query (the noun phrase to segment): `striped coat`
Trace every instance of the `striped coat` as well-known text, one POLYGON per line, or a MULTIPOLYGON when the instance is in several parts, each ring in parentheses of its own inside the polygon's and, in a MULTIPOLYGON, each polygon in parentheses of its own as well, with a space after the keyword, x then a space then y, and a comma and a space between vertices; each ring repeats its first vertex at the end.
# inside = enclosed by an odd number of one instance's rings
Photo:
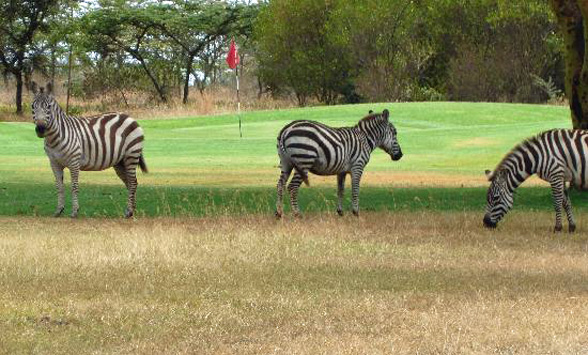
POLYGON ((493 172, 485 171, 491 184, 487 193, 487 200, 486 211, 483 222, 486 227, 494 228, 497 224, 512 207, 514 190, 530 176, 535 174, 542 179, 550 183, 555 211, 555 231, 562 231, 562 206, 566 213, 569 225, 569 231, 573 232, 576 227, 572 211, 571 202, 566 187, 566 183, 578 189, 583 190, 588 188, 588 131, 584 130, 557 129, 544 132, 534 137, 527 139, 515 147, 506 155, 493 172))
POLYGON ((358 200, 360 179, 374 149, 381 148, 389 154, 393 160, 399 160, 402 156, 402 151, 398 142, 396 129, 389 120, 389 113, 386 109, 380 114, 371 114, 359 121, 357 125, 353 127, 334 128, 321 123, 305 120, 295 121, 285 126, 278 135, 277 142, 278 154, 280 158, 281 173, 277 186, 276 216, 280 218, 283 212, 282 207, 283 189, 293 169, 294 175, 288 186, 290 194, 290 201, 294 215, 300 215, 297 199, 298 190, 302 182, 308 183, 308 172, 320 175, 337 175, 338 181, 338 201, 337 212, 342 215, 342 202, 346 175, 350 173, 352 181, 352 209, 354 214, 358 216, 359 210, 358 200))
POLYGON ((127 187, 129 193, 125 217, 132 217, 136 204, 135 198, 137 185, 136 172, 137 165, 141 167, 142 171, 147 172, 147 168, 142 153, 144 136, 143 131, 136 121, 127 115, 115 113, 109 113, 87 118, 83 118, 66 115, 51 94, 51 88, 49 85, 46 92, 42 89, 35 94, 32 106, 36 132, 39 138, 44 138, 44 147, 56 179, 56 185, 58 193, 58 203, 55 217, 63 213, 65 202, 63 180, 63 174, 64 168, 68 168, 71 174, 72 188, 72 217, 76 217, 79 211, 78 194, 78 183, 79 171, 97 171, 113 167, 119 177, 127 187))

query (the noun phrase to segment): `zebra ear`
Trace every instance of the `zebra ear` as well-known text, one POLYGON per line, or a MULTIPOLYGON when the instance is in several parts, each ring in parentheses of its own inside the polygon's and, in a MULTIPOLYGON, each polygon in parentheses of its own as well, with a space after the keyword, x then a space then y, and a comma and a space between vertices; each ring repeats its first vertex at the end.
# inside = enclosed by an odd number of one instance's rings
POLYGON ((34 93, 32 94, 37 94, 38 90, 38 87, 36 82, 32 81, 31 83, 30 90, 34 93))
POLYGON ((488 180, 488 181, 492 181, 494 178, 494 172, 493 172, 489 170, 485 170, 485 174, 488 180))
POLYGON ((488 181, 492 181, 493 176, 492 171, 491 171, 487 169, 484 172, 485 175, 486 173, 486 179, 487 177, 488 181))
POLYGON ((373 110, 369 110, 368 114, 370 115, 373 114, 374 111, 373 110))
POLYGON ((384 109, 382 113, 382 115, 387 121, 389 118, 389 111, 386 109, 384 109))
POLYGON ((53 86, 50 82, 46 84, 46 90, 48 94, 52 94, 53 92, 53 86))

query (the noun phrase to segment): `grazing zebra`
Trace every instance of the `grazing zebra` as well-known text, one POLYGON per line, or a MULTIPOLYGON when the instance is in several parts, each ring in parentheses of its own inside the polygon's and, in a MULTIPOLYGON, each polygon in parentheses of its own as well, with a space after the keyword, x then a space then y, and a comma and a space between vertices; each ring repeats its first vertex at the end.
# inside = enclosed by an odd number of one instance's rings
POLYGON ((570 186, 582 190, 588 188, 588 131, 582 130, 557 129, 544 132, 534 137, 527 139, 512 149, 498 165, 494 172, 486 171, 487 176, 491 184, 488 190, 486 211, 483 222, 486 227, 495 228, 497 224, 513 205, 513 191, 530 176, 536 174, 542 179, 550 183, 555 211, 555 224, 554 231, 558 232, 562 230, 562 206, 565 210, 569 225, 569 232, 575 231, 576 226, 572 212, 571 201, 564 183, 569 182, 570 186))
POLYGON ((72 217, 77 217, 79 209, 78 198, 78 178, 80 170, 86 171, 90 170, 97 171, 112 167, 128 189, 128 201, 125 213, 126 218, 133 216, 136 204, 135 198, 137 185, 136 170, 138 164, 143 172, 148 172, 142 153, 144 136, 143 131, 134 119, 124 114, 108 113, 93 117, 83 118, 68 116, 61 108, 52 95, 52 87, 48 83, 46 92, 43 88, 38 89, 33 83, 34 99, 32 105, 33 119, 36 126, 35 130, 38 137, 44 138, 44 148, 55 176, 58 195, 58 204, 54 216, 60 216, 64 210, 65 200, 63 178, 64 168, 69 168, 71 174, 72 192, 72 217))
POLYGON ((277 147, 280 160, 281 172, 277 185, 276 217, 281 218, 283 211, 283 189, 293 169, 294 175, 288 186, 292 210, 295 216, 299 216, 300 212, 297 200, 298 190, 302 182, 308 185, 308 171, 320 175, 337 175, 338 189, 337 213, 343 216, 342 203, 346 175, 350 173, 352 181, 352 209, 355 216, 359 215, 359 187, 361 176, 373 150, 378 147, 389 153, 394 161, 399 160, 403 155, 397 139, 397 131, 389 119, 389 111, 385 110, 380 114, 371 114, 365 117, 353 127, 334 128, 317 122, 302 120, 294 121, 284 127, 279 134, 277 140, 277 147))

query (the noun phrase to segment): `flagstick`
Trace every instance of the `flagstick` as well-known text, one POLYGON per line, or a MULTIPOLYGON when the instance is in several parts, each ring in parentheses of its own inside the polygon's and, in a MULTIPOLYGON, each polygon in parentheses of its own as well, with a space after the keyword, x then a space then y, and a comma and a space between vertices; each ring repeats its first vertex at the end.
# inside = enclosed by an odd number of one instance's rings
POLYGON ((239 121, 239 128, 240 138, 242 138, 242 127, 240 111, 240 98, 239 81, 238 68, 238 64, 235 68, 236 85, 237 91, 237 113, 239 121))

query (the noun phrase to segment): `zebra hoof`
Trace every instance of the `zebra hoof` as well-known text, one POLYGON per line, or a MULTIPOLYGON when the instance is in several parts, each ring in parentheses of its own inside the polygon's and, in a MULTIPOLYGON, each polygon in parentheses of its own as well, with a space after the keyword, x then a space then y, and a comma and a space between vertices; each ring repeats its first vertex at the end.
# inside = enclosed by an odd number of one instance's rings
POLYGON ((59 217, 63 214, 64 208, 62 207, 63 208, 58 208, 53 215, 53 217, 59 217))
POLYGON ((574 233, 576 230, 576 225, 570 224, 569 227, 569 233, 574 233))
POLYGON ((338 209, 337 212, 339 216, 343 216, 344 214, 342 210, 340 209, 338 209))
POLYGON ((125 212, 125 218, 129 218, 133 217, 133 213, 134 214, 132 210, 126 209, 125 212))
POLYGON ((303 218, 302 217, 301 213, 297 212, 295 212, 294 214, 293 212, 293 217, 299 219, 303 218))
POLYGON ((78 212, 76 211, 77 212, 72 212, 71 217, 73 219, 77 218, 78 216, 78 212))
POLYGON ((560 233, 562 230, 562 226, 560 225, 556 225, 554 228, 554 233, 560 233))
POLYGON ((276 211, 274 215, 276 219, 281 219, 282 217, 282 213, 277 211, 276 211))
POLYGON ((353 215, 357 217, 359 217, 359 211, 353 211, 353 215))

